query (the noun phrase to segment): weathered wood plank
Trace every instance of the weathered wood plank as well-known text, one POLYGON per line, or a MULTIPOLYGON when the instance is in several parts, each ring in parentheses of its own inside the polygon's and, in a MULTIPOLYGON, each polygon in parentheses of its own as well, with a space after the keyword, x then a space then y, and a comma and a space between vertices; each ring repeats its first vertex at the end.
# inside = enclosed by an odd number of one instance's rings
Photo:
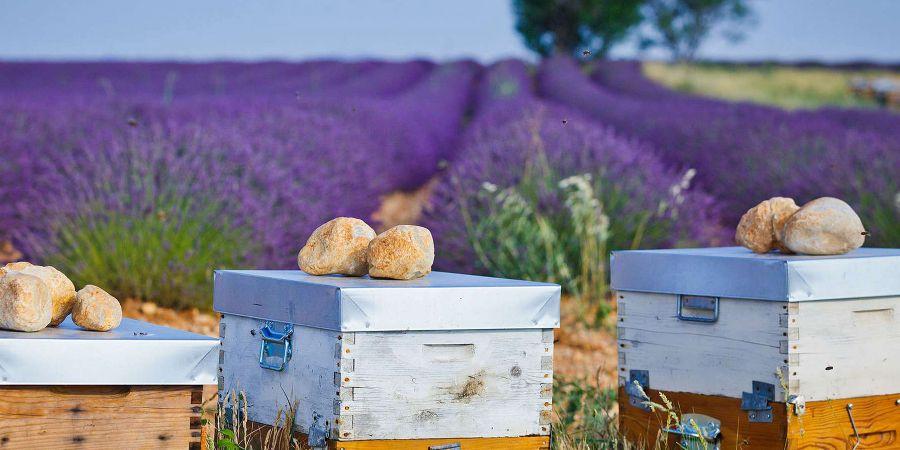
MULTIPOLYGON (((767 450, 784 448, 787 434, 787 421, 785 403, 772 403, 773 421, 769 423, 749 423, 747 412, 740 409, 741 400, 723 396, 714 396, 675 392, 665 392, 666 396, 674 405, 679 414, 688 413, 695 413, 707 415, 721 421, 722 427, 721 434, 722 438, 720 448, 725 449, 754 449, 767 450)), ((660 434, 660 429, 665 427, 666 419, 664 413, 648 412, 629 404, 624 388, 620 387, 618 391, 618 400, 620 419, 620 430, 629 442, 639 445, 649 443, 649 449, 660 434)), ((652 389, 646 392, 654 402, 660 403, 659 391, 652 389)), ((674 448, 675 439, 670 439, 670 448, 674 448)))
MULTIPOLYGON (((781 385, 775 371, 786 365, 787 355, 781 353, 782 342, 787 340, 787 329, 782 327, 781 315, 787 312, 786 303, 723 298, 720 302, 719 320, 711 324, 677 319, 676 295, 629 292, 620 292, 618 325, 620 361, 619 368, 620 384, 626 382, 631 369, 649 370, 650 387, 668 392, 684 392, 740 398, 742 392, 751 390, 753 380, 781 385)), ((776 389, 776 400, 783 401, 785 397, 783 390, 776 389)))
POLYGON ((339 434, 340 440, 419 439, 447 436, 466 437, 507 437, 549 434, 549 424, 545 419, 553 408, 545 385, 552 382, 552 342, 546 342, 544 330, 539 329, 516 330, 480 330, 355 333, 354 343, 343 341, 341 355, 354 361, 352 371, 342 371, 339 434))
POLYGON ((200 429, 193 427, 195 421, 199 425, 199 409, 192 402, 192 392, 197 389, 188 386, 0 386, 0 448, 103 449, 187 449, 193 443, 199 445, 200 429))
POLYGON ((790 365, 791 377, 799 382, 791 388, 792 394, 801 394, 809 401, 836 399, 890 394, 900 392, 900 315, 900 297, 805 302, 798 305, 797 324, 798 338, 791 342, 791 353, 798 355, 796 363, 790 365))
POLYGON ((900 447, 900 394, 834 400, 806 402, 806 414, 797 417, 791 409, 788 416, 788 429, 789 449, 800 449, 843 450, 852 448, 856 440, 846 405, 852 404, 853 418, 860 436, 860 449, 896 449, 900 447))

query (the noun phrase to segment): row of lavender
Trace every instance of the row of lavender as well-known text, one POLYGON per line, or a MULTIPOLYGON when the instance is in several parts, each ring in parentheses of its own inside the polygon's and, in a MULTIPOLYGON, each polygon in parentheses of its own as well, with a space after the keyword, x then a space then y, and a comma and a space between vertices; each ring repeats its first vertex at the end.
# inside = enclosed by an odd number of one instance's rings
POLYGON ((857 209, 873 235, 869 243, 893 246, 900 244, 900 117, 890 112, 851 110, 786 111, 752 104, 725 102, 673 93, 644 79, 633 65, 609 63, 596 69, 591 81, 571 59, 549 59, 540 66, 537 76, 539 89, 544 97, 573 107, 610 126, 653 147, 665 162, 676 168, 694 168, 697 172, 698 187, 714 195, 723 208, 725 225, 733 226, 747 207, 772 196, 791 196, 802 202, 825 195, 843 198, 857 209))
MULTIPOLYGON (((47 261, 60 254, 57 263, 78 266, 107 252, 132 259, 117 262, 137 272, 141 264, 160 264, 138 249, 131 230, 148 229, 152 233, 198 233, 196 247, 204 243, 219 255, 239 253, 227 263, 276 268, 293 266, 296 247, 317 225, 336 215, 369 216, 378 206, 381 194, 417 186, 433 176, 452 152, 470 102, 472 86, 482 67, 468 61, 441 65, 418 61, 406 63, 322 63, 229 65, 135 64, 0 64, 0 222, 0 239, 10 238, 28 257, 47 261), (95 249, 69 252, 74 243, 95 249), (231 236, 230 240, 216 240, 215 235, 231 236)), ((191 269, 179 265, 201 250, 184 241, 181 253, 169 251, 167 274, 191 269)), ((177 249, 178 243, 162 239, 152 242, 177 249)))
MULTIPOLYGON (((725 234, 719 224, 718 207, 710 196, 689 186, 691 174, 672 170, 663 163, 648 146, 616 135, 614 130, 570 108, 541 99, 535 91, 528 67, 520 61, 505 61, 491 67, 479 83, 476 97, 477 113, 462 138, 457 158, 435 189, 432 210, 426 215, 425 224, 437 235, 439 265, 449 269, 467 271, 484 270, 484 264, 504 275, 528 275, 520 272, 527 269, 529 253, 536 247, 535 236, 514 237, 515 224, 500 224, 501 229, 496 237, 485 230, 486 222, 502 215, 497 208, 523 208, 512 216, 534 213, 529 205, 515 204, 510 194, 535 197, 534 207, 552 222, 568 222, 572 216, 560 213, 570 207, 564 192, 560 192, 560 181, 572 176, 582 176, 588 183, 589 194, 597 197, 591 213, 609 218, 608 240, 611 248, 626 248, 637 245, 650 247, 718 243, 724 240, 725 234), (508 252, 510 263, 507 268, 492 258, 508 252), (481 255, 478 247, 485 247, 492 256, 481 255)), ((562 238, 555 244, 565 248, 569 243, 562 238)), ((565 228, 565 224, 549 223, 552 228, 565 228)), ((571 267, 577 273, 581 267, 571 267)))

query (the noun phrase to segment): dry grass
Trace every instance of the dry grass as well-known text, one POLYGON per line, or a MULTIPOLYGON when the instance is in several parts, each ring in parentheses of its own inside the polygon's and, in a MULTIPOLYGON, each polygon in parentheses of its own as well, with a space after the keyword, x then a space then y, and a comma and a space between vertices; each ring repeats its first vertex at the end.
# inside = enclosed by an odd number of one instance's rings
POLYGON ((900 83, 900 74, 894 72, 869 70, 863 71, 840 70, 820 68, 802 68, 782 66, 755 67, 722 65, 686 64, 669 64, 657 62, 648 62, 643 65, 646 76, 672 88, 685 92, 732 100, 743 100, 789 108, 812 108, 830 105, 841 106, 877 106, 874 100, 858 97, 850 90, 850 82, 855 77, 870 79, 885 77, 894 79, 895 83, 900 83))

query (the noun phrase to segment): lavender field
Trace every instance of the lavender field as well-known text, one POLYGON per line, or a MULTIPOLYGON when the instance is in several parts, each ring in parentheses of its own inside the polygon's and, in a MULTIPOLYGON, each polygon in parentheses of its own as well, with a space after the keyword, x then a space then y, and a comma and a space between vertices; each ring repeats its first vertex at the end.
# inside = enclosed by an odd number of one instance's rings
POLYGON ((119 295, 151 298, 170 305, 205 304, 211 269, 223 267, 294 268, 296 253, 314 227, 339 214, 369 219, 386 194, 436 183, 421 223, 433 229, 437 250, 436 269, 538 277, 541 271, 584 272, 588 263, 573 268, 553 262, 554 252, 536 248, 529 226, 558 231, 540 238, 545 247, 572 249, 588 238, 598 241, 598 253, 620 248, 729 244, 739 215, 759 201, 776 195, 796 197, 798 204, 826 194, 848 200, 872 234, 866 245, 900 247, 900 116, 886 111, 827 109, 788 112, 771 107, 701 98, 671 91, 644 78, 635 63, 607 62, 582 66, 568 58, 552 58, 533 66, 513 59, 486 66, 469 61, 450 62, 316 61, 297 63, 0 63, 0 241, 8 240, 28 258, 62 267, 75 281, 102 280, 119 295))

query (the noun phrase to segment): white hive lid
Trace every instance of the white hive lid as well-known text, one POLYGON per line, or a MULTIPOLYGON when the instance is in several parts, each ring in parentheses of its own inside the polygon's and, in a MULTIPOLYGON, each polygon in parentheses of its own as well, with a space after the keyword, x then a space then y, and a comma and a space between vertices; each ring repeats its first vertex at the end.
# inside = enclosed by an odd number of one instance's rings
POLYGON ((313 276, 298 270, 223 270, 215 272, 214 307, 218 312, 338 331, 381 331, 538 328, 554 328, 559 326, 560 286, 552 284, 440 272, 434 272, 424 277, 409 281, 337 276, 313 276))
POLYGON ((784 255, 778 253, 756 254, 742 247, 620 251, 613 253, 611 264, 611 285, 614 290, 693 295, 792 302, 837 299, 865 298, 900 295, 900 249, 861 248, 843 255, 825 256, 784 255))

